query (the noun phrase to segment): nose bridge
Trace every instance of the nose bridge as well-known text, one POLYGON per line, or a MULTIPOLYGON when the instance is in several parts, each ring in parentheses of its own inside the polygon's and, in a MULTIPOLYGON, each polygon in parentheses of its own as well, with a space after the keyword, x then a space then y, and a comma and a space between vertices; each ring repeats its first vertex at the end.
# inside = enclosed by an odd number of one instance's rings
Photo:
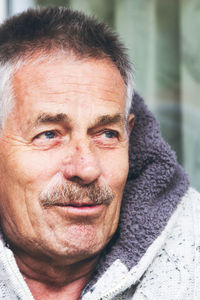
POLYGON ((72 143, 74 144, 73 149, 73 160, 77 161, 79 164, 83 165, 94 164, 97 159, 96 155, 95 157, 95 152, 89 140, 84 138, 78 138, 72 143))
POLYGON ((67 159, 65 162, 65 177, 67 177, 67 179, 71 179, 75 177, 80 179, 83 183, 88 184, 94 181, 99 177, 101 173, 101 169, 100 164, 97 153, 94 147, 89 139, 85 137, 79 137, 81 136, 72 139, 70 143, 70 147, 67 147, 66 151, 67 151, 66 155, 67 159))

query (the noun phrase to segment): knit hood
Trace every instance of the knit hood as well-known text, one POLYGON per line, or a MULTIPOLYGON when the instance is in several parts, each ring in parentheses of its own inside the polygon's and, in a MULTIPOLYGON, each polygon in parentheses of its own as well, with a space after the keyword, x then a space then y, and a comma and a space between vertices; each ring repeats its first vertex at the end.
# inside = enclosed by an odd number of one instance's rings
POLYGON ((94 284, 111 265, 118 259, 130 270, 132 268, 137 265, 146 252, 149 247, 159 236, 166 226, 170 218, 189 186, 188 178, 182 168, 177 162, 175 154, 167 143, 162 138, 159 125, 152 113, 148 109, 139 95, 135 94, 131 111, 135 116, 135 124, 130 137, 129 156, 130 169, 123 197, 119 225, 116 233, 105 249, 101 256, 97 269, 93 275, 89 287, 94 284))

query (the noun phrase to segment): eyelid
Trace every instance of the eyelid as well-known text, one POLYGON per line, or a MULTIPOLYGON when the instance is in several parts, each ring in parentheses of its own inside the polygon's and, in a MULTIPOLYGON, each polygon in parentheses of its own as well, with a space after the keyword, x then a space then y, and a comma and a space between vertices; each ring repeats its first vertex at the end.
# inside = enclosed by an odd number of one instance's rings
POLYGON ((120 134, 119 131, 118 131, 114 129, 106 129, 108 128, 101 130, 98 132, 97 131, 97 135, 100 135, 107 132, 111 132, 117 137, 119 137, 120 134))
POLYGON ((43 150, 49 150, 59 146, 63 145, 64 142, 62 134, 60 133, 56 130, 46 130, 44 131, 43 131, 33 137, 31 142, 32 146, 36 147, 36 149, 43 150), (50 132, 55 133, 55 137, 54 135, 52 138, 50 138, 43 136, 46 132, 50 132))
POLYGON ((59 132, 56 130, 45 130, 41 132, 33 137, 33 140, 38 138, 48 132, 51 132, 55 134, 55 137, 59 135, 59 132))
POLYGON ((121 139, 120 133, 116 130, 110 129, 103 129, 103 130, 96 132, 93 136, 94 141, 98 144, 100 145, 109 146, 113 146, 119 143, 121 139), (107 137, 103 135, 107 132, 113 134, 113 137, 107 137))
POLYGON ((119 136, 119 132, 115 130, 105 130, 104 133, 112 133, 114 137, 114 138, 118 138, 119 136))

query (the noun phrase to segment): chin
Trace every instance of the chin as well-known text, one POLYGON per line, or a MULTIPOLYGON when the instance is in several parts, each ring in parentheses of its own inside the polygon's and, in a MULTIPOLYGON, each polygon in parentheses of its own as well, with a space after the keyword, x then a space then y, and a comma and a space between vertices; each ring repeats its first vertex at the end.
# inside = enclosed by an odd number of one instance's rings
POLYGON ((72 248, 74 249, 65 249, 65 251, 58 251, 51 254, 53 255, 50 255, 50 261, 52 265, 66 266, 82 262, 84 262, 87 260, 92 260, 98 257, 102 249, 95 249, 87 248, 83 249, 77 248, 78 249, 72 248))
MULTIPOLYGON (((99 254, 103 249, 107 243, 105 240, 100 240, 100 241, 94 238, 95 239, 86 239, 81 238, 83 239, 77 239, 69 242, 69 239, 67 242, 65 241, 58 243, 53 243, 46 245, 47 246, 42 249, 43 254, 42 255, 44 260, 48 256, 51 262, 51 263, 60 264, 71 264, 92 258, 93 258, 99 255, 99 254), (54 244, 54 247, 51 246, 54 244)), ((41 253, 37 252, 40 257, 41 260, 41 253)))

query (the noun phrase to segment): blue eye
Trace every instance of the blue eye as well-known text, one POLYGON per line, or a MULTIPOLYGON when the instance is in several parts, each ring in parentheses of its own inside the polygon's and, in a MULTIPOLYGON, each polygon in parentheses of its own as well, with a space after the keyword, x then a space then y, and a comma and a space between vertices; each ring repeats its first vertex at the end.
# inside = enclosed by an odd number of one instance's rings
POLYGON ((50 130, 44 131, 35 136, 32 140, 33 145, 37 146, 38 148, 45 149, 50 149, 54 147, 55 146, 61 145, 62 140, 62 136, 56 129, 54 130, 50 130))
POLYGON ((118 133, 114 131, 105 131, 104 133, 106 137, 106 138, 110 139, 115 138, 118 136, 118 133))
POLYGON ((48 131, 44 133, 44 135, 47 139, 51 139, 55 138, 56 134, 56 133, 52 131, 48 131))

